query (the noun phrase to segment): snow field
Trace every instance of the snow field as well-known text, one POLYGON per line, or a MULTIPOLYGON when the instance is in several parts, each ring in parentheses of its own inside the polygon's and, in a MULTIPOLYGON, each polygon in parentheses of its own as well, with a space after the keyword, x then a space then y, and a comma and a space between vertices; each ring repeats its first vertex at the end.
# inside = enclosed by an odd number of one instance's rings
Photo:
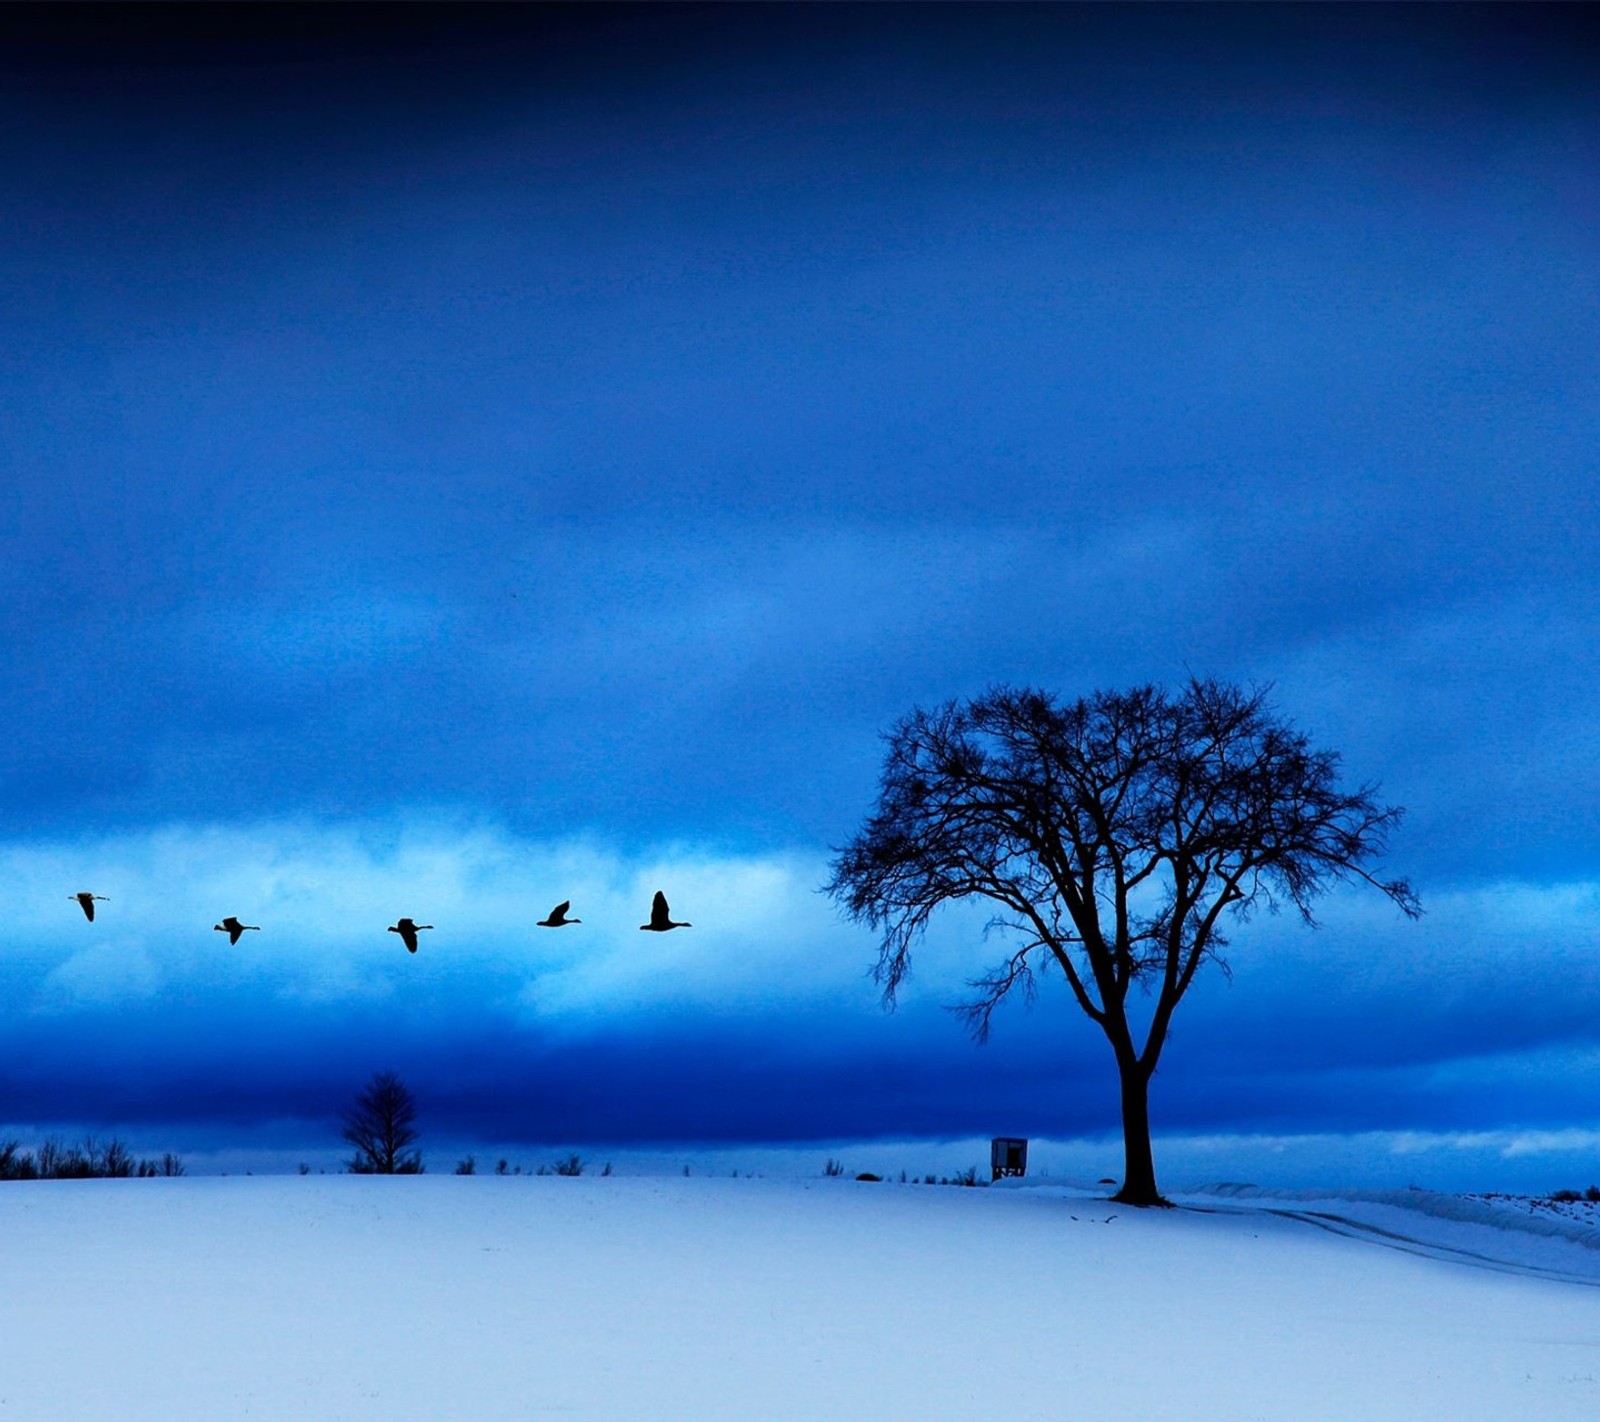
POLYGON ((0 1187, 0 1422, 270 1418, 467 1420, 560 1416, 599 1419, 939 1419, 990 1416, 1057 1422, 1121 1415, 1149 1422, 1584 1419, 1600 1416, 1600 1254, 1578 1238, 1556 1239, 1360 1198, 1191 1197, 1201 1209, 1137 1212, 1061 1187, 977 1190, 814 1179, 289 1177, 17 1183, 0 1187), (1459 1246, 1478 1262, 1424 1256, 1459 1246), (1518 1271, 1560 1268, 1560 1279, 1518 1271))

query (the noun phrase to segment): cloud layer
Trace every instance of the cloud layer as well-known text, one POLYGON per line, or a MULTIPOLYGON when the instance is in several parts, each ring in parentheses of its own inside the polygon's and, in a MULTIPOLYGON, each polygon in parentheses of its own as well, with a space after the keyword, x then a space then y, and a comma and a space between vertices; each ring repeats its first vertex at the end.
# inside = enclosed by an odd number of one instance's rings
MULTIPOLYGON (((6 1112, 16 1122, 183 1123, 204 1135, 299 1120, 314 1138, 371 1070, 393 1066, 415 1085, 436 1131, 457 1140, 723 1144, 980 1136, 997 1130, 1064 1139, 1115 1132, 1116 1097, 1108 1050, 1060 983, 1047 980, 1035 1008, 1003 1008, 988 1046, 975 1046, 946 1008, 1003 948, 983 938, 984 913, 960 908, 934 921, 898 1011, 885 1014, 869 977, 876 945, 819 894, 825 860, 677 845, 634 858, 591 842, 530 841, 497 826, 389 820, 336 825, 265 821, 247 829, 199 826, 0 849, 0 897, 12 908, 0 969, 6 1112), (657 886, 695 927, 664 936, 638 932, 657 886), (413 957, 385 927, 402 913, 436 925, 413 957), (235 947, 209 926, 230 911, 264 928, 235 947), (584 924, 554 932, 532 926, 561 897, 584 924), (78 885, 107 895, 91 925, 67 896, 78 885)), ((1597 885, 1505 883, 1433 897, 1420 924, 1350 893, 1329 900, 1321 930, 1267 917, 1238 930, 1231 979, 1204 977, 1180 1011, 1152 1096, 1158 1129, 1173 1136, 1306 1137, 1390 1132, 1538 1141, 1559 1150, 1600 1077, 1600 966, 1587 928, 1600 901, 1597 885)))

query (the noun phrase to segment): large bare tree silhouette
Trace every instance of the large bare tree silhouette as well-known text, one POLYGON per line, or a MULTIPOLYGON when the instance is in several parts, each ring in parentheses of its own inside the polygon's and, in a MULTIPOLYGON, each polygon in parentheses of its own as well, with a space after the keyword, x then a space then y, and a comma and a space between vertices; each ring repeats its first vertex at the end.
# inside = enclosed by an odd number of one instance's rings
POLYGON ((1313 928, 1312 901, 1340 881, 1364 881, 1415 918, 1421 907, 1406 881, 1380 881, 1369 872, 1404 811, 1378 804, 1376 786, 1337 787, 1338 755, 1317 749, 1269 708, 1264 692, 1194 678, 1175 696, 1154 685, 1063 703, 1041 690, 1000 688, 967 703, 913 711, 891 731, 877 805, 861 832, 837 853, 827 890, 855 917, 883 934, 876 974, 890 1005, 910 970, 914 946, 939 905, 971 897, 989 900, 1016 947, 1003 962, 971 984, 977 995, 960 1008, 978 1037, 986 1037, 995 1007, 1016 988, 1031 999, 1039 960, 1062 972, 1080 1008, 1103 1031, 1118 1065, 1126 1170, 1118 1201, 1160 1205, 1150 1139, 1149 1086, 1177 1007, 1203 963, 1220 958, 1226 926, 1245 921, 1257 907, 1290 907, 1313 928), (1130 991, 1150 996, 1148 1020, 1129 1014, 1130 991))

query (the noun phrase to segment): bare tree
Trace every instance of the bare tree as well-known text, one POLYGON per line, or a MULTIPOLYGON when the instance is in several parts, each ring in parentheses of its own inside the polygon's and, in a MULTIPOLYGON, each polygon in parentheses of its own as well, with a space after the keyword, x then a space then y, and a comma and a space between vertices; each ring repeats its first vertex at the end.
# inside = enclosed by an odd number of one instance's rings
POLYGON ((349 1173, 372 1174, 404 1174, 423 1173, 421 1151, 411 1149, 420 1137, 415 1125, 416 1110, 414 1098, 396 1074, 386 1070, 375 1074, 344 1116, 343 1139, 355 1147, 355 1155, 345 1164, 349 1173))
POLYGON ((1222 927, 1288 905, 1313 928, 1312 902, 1337 882, 1367 882, 1413 918, 1421 909, 1408 883, 1375 879, 1366 867, 1385 852, 1403 810, 1378 805, 1376 786, 1337 788, 1338 755, 1317 749, 1266 705, 1266 691, 1193 678, 1177 696, 1151 685, 1063 704, 1043 691, 998 688, 971 702, 911 713, 891 731, 877 805, 863 830, 837 854, 827 888, 850 916, 883 933, 876 973, 890 1006, 910 970, 912 949, 940 904, 970 898, 989 899, 1016 947, 998 967, 971 984, 977 995, 960 1009, 981 1041, 998 1004, 1016 987, 1031 1001, 1040 958, 1063 974, 1079 1006, 1105 1034, 1119 1069, 1126 1170, 1117 1200, 1136 1205, 1160 1204, 1150 1141, 1148 1090, 1176 1008, 1201 966, 1228 945, 1222 927), (1129 993, 1136 986, 1152 1000, 1147 1021, 1129 1019, 1129 993))

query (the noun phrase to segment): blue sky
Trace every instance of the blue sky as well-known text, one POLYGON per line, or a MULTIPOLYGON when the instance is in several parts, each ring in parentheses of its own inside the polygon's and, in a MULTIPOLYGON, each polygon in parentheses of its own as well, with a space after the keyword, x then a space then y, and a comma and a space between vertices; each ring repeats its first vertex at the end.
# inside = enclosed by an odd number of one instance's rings
POLYGON ((1600 1156, 1599 709, 1600 160, 1591 16, 1580 9, 831 8, 176 12, 0 21, 0 270, 8 336, 0 353, 0 621, 0 1128, 119 1130, 154 1147, 325 1146, 337 1108, 374 1068, 411 1081, 435 1140, 678 1149, 1025 1134, 1071 1142, 1114 1137, 1116 1096, 1104 1045, 1059 993, 1002 1017, 982 1049, 942 1009, 993 956, 978 909, 937 923, 901 1010, 886 1017, 867 977, 876 945, 816 891, 873 800, 883 730, 911 706, 1025 681, 1068 695, 1197 673, 1274 685, 1279 708, 1409 812, 1387 867, 1412 879, 1429 914, 1417 925, 1357 896, 1330 899, 1318 934, 1269 918, 1236 935, 1233 982, 1205 982, 1181 1011, 1151 1106, 1170 1159, 1277 1159, 1440 1183, 1570 1183, 1600 1156), (438 925, 414 960, 382 929, 402 913, 438 925), (658 886, 693 931, 638 934, 658 886), (540 934, 530 921, 569 896, 583 928, 540 934), (230 912, 264 928, 231 950, 209 925, 230 912), (79 887, 110 897, 92 927, 66 899, 79 887))

